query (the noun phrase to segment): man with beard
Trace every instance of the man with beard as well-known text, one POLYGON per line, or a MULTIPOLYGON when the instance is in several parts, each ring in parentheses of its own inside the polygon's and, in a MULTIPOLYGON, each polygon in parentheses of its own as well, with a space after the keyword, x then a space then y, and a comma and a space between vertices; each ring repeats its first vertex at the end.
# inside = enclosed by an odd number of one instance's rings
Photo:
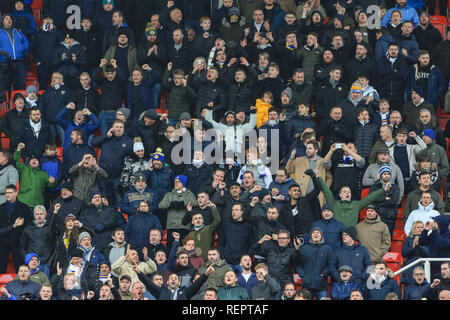
POLYGON ((419 115, 418 119, 414 128, 414 132, 418 135, 423 135, 425 129, 432 129, 435 135, 435 140, 437 144, 441 146, 445 149, 447 148, 446 138, 443 129, 439 125, 436 120, 436 116, 432 115, 429 109, 421 108, 419 111, 419 115))
POLYGON ((419 52, 419 47, 416 41, 413 32, 413 23, 410 21, 404 21, 401 26, 401 33, 397 37, 393 36, 399 45, 399 50, 406 59, 409 65, 417 63, 419 52))
POLYGON ((420 51, 418 59, 418 63, 414 64, 407 75, 406 82, 405 93, 408 97, 412 92, 413 88, 420 87, 423 92, 423 96, 427 102, 436 107, 439 99, 440 99, 441 95, 447 89, 447 82, 439 68, 435 65, 430 63, 430 56, 429 51, 420 51))
MULTIPOLYGON (((418 44, 420 50, 424 50, 430 53, 432 52, 434 48, 438 43, 442 42, 442 36, 438 29, 435 28, 430 21, 430 14, 425 10, 420 13, 418 26, 414 29, 413 33, 418 44)), ((434 12, 433 10, 429 12, 434 12)))
POLYGON ((353 128, 358 118, 359 113, 362 108, 366 108, 370 110, 373 110, 375 106, 371 100, 364 100, 362 94, 362 88, 360 82, 356 82, 351 85, 350 91, 346 99, 342 100, 337 104, 341 107, 343 114, 343 119, 347 121, 353 128))
POLYGON ((294 300, 296 292, 296 291, 294 283, 289 282, 285 284, 282 296, 281 295, 280 300, 294 300))
POLYGON ((145 41, 138 47, 137 58, 138 63, 143 69, 146 64, 153 70, 157 72, 161 76, 164 71, 164 68, 167 54, 166 45, 164 41, 158 33, 158 31, 154 25, 148 26, 145 31, 145 41))
MULTIPOLYGON (((116 60, 118 68, 122 71, 124 75, 128 80, 133 81, 132 74, 133 69, 139 69, 139 66, 137 62, 137 50, 133 43, 130 40, 131 36, 130 35, 131 29, 121 28, 117 33, 117 44, 111 44, 108 48, 104 55, 104 59, 106 59, 109 61, 116 60)), ((102 69, 104 73, 107 69, 102 69)))
POLYGON ((178 28, 172 31, 172 41, 168 44, 167 49, 167 60, 172 63, 173 69, 180 69, 189 74, 192 70, 193 51, 187 41, 184 40, 184 35, 181 29, 178 28))
POLYGON ((238 279, 238 285, 246 289, 249 294, 254 286, 256 285, 258 281, 256 275, 256 273, 252 271, 252 259, 249 255, 245 254, 244 253, 241 258, 239 266, 240 267, 240 271, 237 275, 238 279))
POLYGON ((358 80, 358 77, 362 75, 366 75, 370 81, 374 80, 373 72, 374 74, 374 61, 368 57, 367 52, 367 45, 363 43, 356 44, 356 53, 353 59, 346 62, 344 66, 344 75, 345 83, 348 87, 353 83, 358 80))
POLYGON ((313 80, 314 88, 318 88, 328 83, 328 81, 330 78, 330 72, 333 67, 336 66, 334 60, 334 56, 331 50, 327 49, 323 51, 321 63, 316 64, 314 68, 314 78, 313 80))

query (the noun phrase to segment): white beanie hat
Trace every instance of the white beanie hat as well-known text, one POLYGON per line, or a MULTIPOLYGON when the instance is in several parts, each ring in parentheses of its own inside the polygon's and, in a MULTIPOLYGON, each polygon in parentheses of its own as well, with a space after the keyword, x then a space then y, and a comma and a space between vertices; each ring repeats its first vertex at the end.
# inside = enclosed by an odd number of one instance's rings
POLYGON ((142 142, 135 142, 133 145, 133 152, 138 152, 136 151, 144 150, 144 146, 142 142))

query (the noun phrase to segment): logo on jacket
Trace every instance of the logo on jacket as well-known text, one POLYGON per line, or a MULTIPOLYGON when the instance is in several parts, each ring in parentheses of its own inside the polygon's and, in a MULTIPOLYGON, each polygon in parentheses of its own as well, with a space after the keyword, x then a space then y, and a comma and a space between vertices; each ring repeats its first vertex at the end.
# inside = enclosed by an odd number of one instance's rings
POLYGON ((122 147, 125 148, 126 147, 126 143, 122 143, 122 147))

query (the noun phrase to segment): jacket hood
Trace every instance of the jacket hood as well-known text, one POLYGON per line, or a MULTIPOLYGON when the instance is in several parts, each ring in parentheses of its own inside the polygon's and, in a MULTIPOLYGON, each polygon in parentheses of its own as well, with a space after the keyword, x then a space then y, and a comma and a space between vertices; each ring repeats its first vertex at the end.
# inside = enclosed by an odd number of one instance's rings
POLYGON ((378 214, 376 218, 376 219, 370 220, 367 218, 363 221, 368 224, 373 224, 380 223, 381 221, 380 215, 378 214))
POLYGON ((29 261, 34 257, 37 257, 38 261, 38 264, 35 270, 32 270, 31 273, 32 274, 38 270, 41 262, 40 259, 39 255, 33 252, 28 254, 27 254, 25 258, 25 262, 28 266, 29 261))
POLYGON ((74 41, 70 46, 65 43, 65 41, 62 41, 60 44, 64 46, 65 48, 69 49, 75 46, 81 44, 76 40, 74 40, 74 41))
POLYGON ((432 162, 430 170, 421 169, 420 166, 419 162, 415 162, 414 167, 415 170, 420 171, 418 170, 425 171, 437 171, 437 164, 433 162, 432 162))
POLYGON ((434 208, 434 203, 432 202, 427 206, 423 206, 420 202, 419 200, 418 204, 418 208, 421 212, 422 211, 428 212, 433 210, 434 208))
POLYGON ((2 15, 0 21, 0 28, 3 28, 3 21, 6 16, 10 16, 13 22, 12 27, 13 29, 15 25, 15 20, 14 16, 10 15, 12 14, 6 13, 2 15))
POLYGON ((447 234, 449 233, 450 215, 440 215, 433 218, 435 222, 437 222, 441 234, 447 234))

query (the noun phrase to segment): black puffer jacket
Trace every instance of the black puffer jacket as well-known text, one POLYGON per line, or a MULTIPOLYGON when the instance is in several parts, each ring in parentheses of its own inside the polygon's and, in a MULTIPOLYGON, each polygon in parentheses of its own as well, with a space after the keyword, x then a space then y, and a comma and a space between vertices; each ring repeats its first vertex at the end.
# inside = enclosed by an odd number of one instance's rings
POLYGON ((24 258, 28 254, 32 252, 38 254, 41 262, 41 264, 46 264, 48 260, 54 250, 55 244, 52 234, 50 232, 50 224, 48 219, 47 221, 42 227, 38 227, 34 222, 26 226, 22 233, 20 242, 21 246, 21 253, 24 258))
POLYGON ((114 229, 118 226, 118 213, 112 207, 101 205, 98 209, 94 205, 90 205, 80 213, 79 220, 81 223, 86 224, 86 227, 91 229, 95 231, 92 241, 96 247, 99 251, 103 251, 111 241, 111 234, 114 229))
POLYGON ((183 173, 187 178, 187 186, 185 186, 195 194, 197 194, 200 190, 200 188, 203 182, 211 177, 213 173, 213 166, 205 164, 205 163, 198 168, 191 164, 186 165, 184 169, 183 173))
POLYGON ((219 237, 219 250, 222 257, 230 264, 238 264, 243 254, 253 255, 253 248, 255 241, 255 236, 252 225, 250 223, 243 221, 237 221, 230 217, 222 224, 222 233, 219 237))
POLYGON ((255 253, 260 255, 266 257, 270 275, 281 284, 282 288, 288 282, 293 282, 293 266, 297 261, 299 257, 299 251, 295 249, 293 245, 289 243, 286 247, 280 247, 274 240, 270 240, 263 243, 262 245, 258 244, 256 246, 255 253))
POLYGON ((50 207, 48 212, 48 216, 47 220, 52 221, 55 206, 58 202, 61 206, 56 216, 56 222, 58 226, 64 226, 64 221, 67 215, 71 214, 78 218, 82 210, 86 208, 84 201, 74 196, 72 196, 65 199, 59 197, 54 201, 50 207))
POLYGON ((314 103, 315 111, 320 118, 328 118, 332 107, 336 106, 338 103, 346 98, 349 90, 341 83, 339 83, 333 88, 330 82, 328 81, 321 85, 316 93, 315 99, 314 103))
POLYGON ((83 67, 85 67, 87 63, 87 59, 86 52, 82 45, 77 41, 75 40, 73 44, 69 46, 64 42, 61 42, 57 48, 56 47, 55 54, 53 60, 53 66, 60 72, 65 76, 78 76, 80 73, 83 67), (73 60, 73 53, 76 57, 75 63, 73 60), (65 54, 65 59, 62 58, 63 54, 65 54))
POLYGON ((248 78, 242 83, 238 83, 234 81, 230 86, 228 91, 229 99, 228 109, 235 111, 243 109, 246 113, 250 113, 250 106, 255 105, 256 97, 256 85, 255 80, 256 74, 249 73, 248 78))
POLYGON ((32 43, 32 47, 33 59, 35 63, 39 62, 47 66, 51 66, 53 62, 53 59, 55 51, 58 46, 61 35, 59 31, 55 28, 47 32, 40 29, 35 35, 32 43))
POLYGON ((358 154, 367 159, 368 159, 372 148, 374 144, 379 138, 379 129, 377 125, 373 123, 370 123, 363 126, 360 122, 356 122, 354 130, 354 139, 355 145, 358 151, 358 154))
POLYGON ((212 82, 207 80, 205 74, 196 74, 194 80, 197 84, 199 89, 197 93, 198 97, 195 112, 195 116, 199 116, 202 108, 208 105, 208 103, 213 102, 214 117, 219 117, 224 114, 225 110, 227 106, 227 96, 225 91, 223 87, 217 82, 212 82))

